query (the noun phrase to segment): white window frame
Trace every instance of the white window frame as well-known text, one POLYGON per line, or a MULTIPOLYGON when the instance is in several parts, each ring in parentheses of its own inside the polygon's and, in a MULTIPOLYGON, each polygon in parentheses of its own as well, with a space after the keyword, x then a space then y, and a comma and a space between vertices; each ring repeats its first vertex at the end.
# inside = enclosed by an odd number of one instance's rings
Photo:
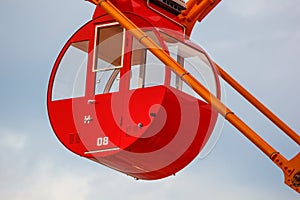
POLYGON ((96 49, 97 47, 97 43, 98 31, 99 27, 100 29, 104 27, 108 27, 117 25, 121 25, 117 22, 115 22, 111 23, 98 25, 95 27, 95 33, 94 44, 93 59, 93 63, 92 72, 96 72, 110 70, 119 69, 123 67, 124 54, 125 48, 125 35, 126 29, 123 27, 122 51, 121 60, 121 65, 119 66, 108 67, 104 68, 98 69, 96 65, 97 53, 96 49))

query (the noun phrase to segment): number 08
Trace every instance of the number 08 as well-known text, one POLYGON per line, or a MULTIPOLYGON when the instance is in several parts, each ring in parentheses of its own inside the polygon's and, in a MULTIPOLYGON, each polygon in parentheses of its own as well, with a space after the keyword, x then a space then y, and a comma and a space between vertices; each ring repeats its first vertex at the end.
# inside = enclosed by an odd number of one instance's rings
POLYGON ((99 137, 101 138, 97 138, 97 146, 105 146, 109 144, 109 138, 107 137, 99 137))

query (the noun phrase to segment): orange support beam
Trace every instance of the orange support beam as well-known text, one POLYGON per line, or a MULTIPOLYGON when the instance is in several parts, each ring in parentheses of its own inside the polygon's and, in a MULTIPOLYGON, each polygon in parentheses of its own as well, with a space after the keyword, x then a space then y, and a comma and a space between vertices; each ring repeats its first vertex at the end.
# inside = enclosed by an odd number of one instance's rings
POLYGON ((191 35, 190 34, 196 22, 198 21, 200 22, 221 0, 189 0, 186 4, 186 9, 182 11, 180 15, 178 15, 178 19, 179 18, 181 22, 186 28, 187 35, 191 35))
POLYGON ((238 92, 254 106, 261 112, 286 134, 299 145, 300 145, 300 136, 288 126, 274 114, 266 107, 251 94, 242 86, 236 81, 218 65, 219 64, 214 63, 218 70, 220 76, 232 87, 238 92))

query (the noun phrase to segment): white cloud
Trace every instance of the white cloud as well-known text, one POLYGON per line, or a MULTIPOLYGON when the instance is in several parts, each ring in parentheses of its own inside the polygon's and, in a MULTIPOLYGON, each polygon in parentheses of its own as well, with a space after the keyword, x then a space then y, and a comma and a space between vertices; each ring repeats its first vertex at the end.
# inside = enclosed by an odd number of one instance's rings
MULTIPOLYGON (((23 169, 23 176, 14 181, 18 181, 21 183, 11 183, 9 188, 6 188, 6 190, 1 192, 3 196, 2 195, 2 199, 19 200, 41 200, 41 199, 45 200, 64 199, 81 200, 86 199, 89 190, 87 181, 86 177, 75 174, 68 170, 62 171, 55 167, 50 163, 39 163, 38 166, 33 166, 32 168, 23 169)), ((36 163, 32 163, 35 165, 36 163)))
POLYGON ((1 129, 3 130, 0 130, 0 138, 1 136, 0 143, 0 148, 5 149, 5 150, 7 153, 13 151, 20 151, 25 148, 27 140, 26 133, 18 133, 14 131, 5 129, 1 129))
POLYGON ((42 130, 38 129, 29 133, 26 131, 16 128, 6 129, 2 127, 0 131, 0 179, 2 180, 0 183, 0 199, 21 200, 25 200, 29 199, 34 200, 47 199, 51 200, 56 199, 67 199, 80 200, 85 199, 88 189, 87 178, 78 174, 72 170, 66 170, 64 166, 58 166, 55 159, 44 149, 50 148, 44 145, 48 143, 42 142, 44 146, 40 146, 41 138, 47 139, 38 133, 42 130))

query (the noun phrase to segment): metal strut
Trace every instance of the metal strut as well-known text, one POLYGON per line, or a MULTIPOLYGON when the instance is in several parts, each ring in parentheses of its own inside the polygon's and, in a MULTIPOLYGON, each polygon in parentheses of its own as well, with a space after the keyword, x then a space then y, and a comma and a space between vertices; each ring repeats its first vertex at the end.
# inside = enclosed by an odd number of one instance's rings
POLYGON ((260 111, 263 114, 285 133, 293 140, 299 145, 300 145, 300 139, 299 135, 288 126, 259 101, 242 86, 236 81, 218 65, 219 64, 214 63, 217 68, 218 71, 220 76, 232 87, 241 95, 260 111))
MULTIPOLYGON (((149 37, 130 20, 108 0, 88 0, 91 2, 99 6, 124 27, 131 32, 133 36, 167 66, 168 66, 184 81, 191 86, 194 91, 198 94, 206 101, 219 113, 254 144, 263 152, 283 171, 285 178, 285 183, 300 194, 300 153, 290 160, 288 160, 264 140, 216 97, 212 94, 196 79, 189 73, 166 52, 149 37)), ((220 76, 231 85, 240 92, 241 92, 243 96, 248 96, 249 93, 243 88, 220 67, 221 66, 216 65, 219 70, 220 76)), ((300 136, 295 133, 288 131, 287 135, 289 135, 299 146, 300 136)), ((250 102, 256 106, 262 105, 258 100, 250 98, 250 102)), ((273 121, 277 121, 274 114, 266 114, 273 121)), ((280 124, 279 127, 285 131, 287 126, 276 122, 275 124, 280 124)), ((267 113, 264 106, 264 109, 260 109, 263 113, 267 113)))

